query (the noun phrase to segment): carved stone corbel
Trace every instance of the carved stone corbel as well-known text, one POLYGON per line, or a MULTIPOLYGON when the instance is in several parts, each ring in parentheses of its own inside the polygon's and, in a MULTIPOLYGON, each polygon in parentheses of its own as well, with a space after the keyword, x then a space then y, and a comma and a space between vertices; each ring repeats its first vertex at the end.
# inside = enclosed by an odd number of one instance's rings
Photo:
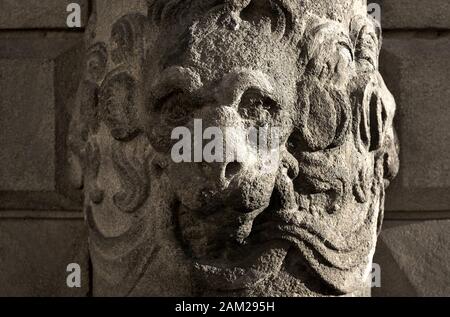
MULTIPOLYGON (((93 291, 95 296, 350 296, 367 294, 373 254, 383 217, 385 189, 398 171, 398 145, 393 126, 395 103, 378 70, 381 36, 380 26, 367 15, 366 1, 222 0, 148 0, 130 2, 129 6, 122 5, 122 1, 96 1, 96 8, 87 33, 88 50, 85 73, 79 92, 69 140, 75 171, 75 183, 84 188, 86 220, 90 230, 90 250, 93 267, 93 291), (280 142, 275 151, 279 160, 276 164, 266 165, 267 157, 260 153, 241 162, 229 161, 209 163, 175 163, 171 156, 173 129, 182 125, 192 132, 195 119, 202 120, 204 128, 217 127, 221 129, 267 125, 280 128, 280 142)), ((248 152, 243 142, 228 143, 234 151, 248 152)))

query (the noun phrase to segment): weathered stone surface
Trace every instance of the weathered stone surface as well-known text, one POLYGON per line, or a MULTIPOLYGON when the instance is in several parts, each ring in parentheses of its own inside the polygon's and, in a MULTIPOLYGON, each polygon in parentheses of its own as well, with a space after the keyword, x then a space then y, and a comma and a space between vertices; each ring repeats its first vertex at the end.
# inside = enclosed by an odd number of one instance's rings
MULTIPOLYGON (((398 172, 398 153, 393 127, 395 102, 378 71, 380 29, 376 22, 368 17, 364 1, 263 1, 259 0, 189 1, 147 0, 148 11, 140 0, 130 8, 119 1, 97 1, 86 36, 88 51, 68 141, 73 157, 74 174, 83 182, 85 194, 85 213, 90 232, 94 295, 187 296, 235 295, 248 296, 348 296, 365 294, 378 232, 382 221, 385 189, 398 172), (188 141, 188 147, 200 148, 194 162, 175 160, 173 132, 182 127, 194 136, 201 119, 200 133, 207 128, 224 133, 223 146, 240 157, 222 157, 223 148, 215 149, 216 160, 201 159, 205 140, 188 141), (271 151, 264 151, 260 142, 248 142, 251 134, 237 132, 251 127, 257 129, 265 127, 278 129, 271 151)), ((191 148, 181 151, 192 155, 191 148)))
POLYGON ((85 225, 82 220, 48 220, 26 219, 5 219, 0 216, 0 296, 86 296, 89 291, 89 269, 88 252, 85 225), (67 288, 66 278, 69 273, 65 272, 69 263, 78 263, 81 267, 81 288, 67 288))
POLYGON ((381 288, 372 290, 373 296, 450 296, 450 285, 449 281, 450 271, 450 220, 441 220, 439 221, 387 221, 384 225, 374 261, 381 266, 381 288))
POLYGON ((22 0, 18 1, 14 0, 0 0, 0 29, 32 29, 55 28, 68 28, 66 23, 68 14, 67 9, 68 4, 72 3, 76 3, 81 6, 82 20, 81 18, 82 27, 87 23, 88 13, 88 0, 22 0))
POLYGON ((53 62, 41 59, 32 60, 12 59, 0 59, 0 124, 2 131, 0 135, 0 190, 31 191, 53 191, 55 186, 55 165, 54 161, 55 155, 55 110, 53 84, 53 62))
POLYGON ((69 181, 66 142, 70 118, 73 107, 73 100, 78 88, 83 56, 83 37, 81 33, 45 32, 24 32, 5 32, 0 34, 0 105, 2 132, 0 136, 0 209, 5 210, 17 209, 22 210, 79 210, 81 206, 81 197, 79 189, 75 190, 69 181))
POLYGON ((0 47, 0 59, 38 59, 53 60, 57 58, 65 52, 75 51, 78 46, 82 45, 83 33, 74 33, 56 32, 34 31, 32 32, 22 31, 10 32, 0 33, 0 40, 2 44, 0 47))
POLYGON ((378 3, 381 7, 381 22, 383 29, 422 29, 435 28, 450 29, 450 2, 446 0, 429 0, 425 1, 421 0, 369 0, 368 3, 378 3))
POLYGON ((450 98, 450 92, 448 88, 450 80, 450 36, 425 36, 413 33, 408 35, 394 34, 384 39, 384 47, 381 57, 381 71, 387 83, 392 89, 398 104, 398 129, 401 147, 402 168, 398 177, 391 188, 388 197, 388 208, 394 210, 447 210, 450 203, 450 197, 448 193, 450 186, 450 135, 449 129, 450 123, 450 110, 447 103, 450 98))

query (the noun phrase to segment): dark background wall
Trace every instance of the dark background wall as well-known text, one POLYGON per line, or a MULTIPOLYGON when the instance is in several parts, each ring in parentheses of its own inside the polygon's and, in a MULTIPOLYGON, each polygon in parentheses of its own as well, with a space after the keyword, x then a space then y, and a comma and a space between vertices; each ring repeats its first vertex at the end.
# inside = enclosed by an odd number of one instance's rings
MULTIPOLYGON (((78 196, 67 183, 66 148, 65 144, 71 103, 77 88, 83 53, 83 33, 89 10, 88 0, 0 0, 0 296, 84 296, 89 294, 89 260, 87 250, 87 236, 78 196), (83 29, 70 29, 66 27, 66 7, 71 1, 82 5, 83 29), (80 264, 83 270, 81 289, 68 289, 66 285, 66 266, 74 262, 80 264)), ((381 287, 373 290, 373 296, 450 296, 450 49, 450 0, 380 0, 381 16, 384 33, 384 44, 381 61, 382 72, 398 103, 397 126, 401 143, 401 173, 388 191, 386 219, 374 261, 381 266, 381 287)))

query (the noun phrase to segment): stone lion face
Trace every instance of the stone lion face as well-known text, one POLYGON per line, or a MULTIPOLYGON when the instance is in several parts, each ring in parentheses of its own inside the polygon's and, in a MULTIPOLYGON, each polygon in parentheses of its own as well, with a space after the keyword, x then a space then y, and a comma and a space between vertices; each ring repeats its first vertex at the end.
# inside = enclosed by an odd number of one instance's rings
MULTIPOLYGON (((205 1, 192 1, 192 6, 173 1, 150 1, 149 16, 131 15, 121 18, 112 29, 112 63, 115 68, 107 74, 90 75, 81 86, 81 114, 90 118, 82 127, 82 140, 75 144, 84 161, 84 179, 87 219, 91 229, 91 253, 99 286, 105 294, 159 295, 163 294, 292 296, 352 294, 366 288, 378 231, 383 217, 384 190, 398 170, 398 154, 393 127, 395 102, 378 72, 380 33, 376 23, 363 15, 337 21, 293 10, 282 1, 205 1), (223 161, 205 161, 201 153, 208 141, 201 137, 209 128, 218 128, 223 134, 223 161), (191 135, 189 151, 193 161, 180 163, 173 159, 174 130, 181 127, 191 135), (251 127, 260 132, 275 129, 276 135, 269 134, 270 151, 260 151, 249 141, 251 127), (170 4, 173 10, 163 9, 170 4)), ((106 47, 101 45, 102 58, 107 55, 106 47)))
POLYGON ((301 42, 294 46, 276 32, 276 22, 254 16, 252 12, 214 10, 179 36, 163 33, 160 39, 175 38, 160 50, 159 61, 151 73, 158 69, 158 76, 150 76, 147 108, 149 115, 148 136, 160 151, 161 165, 173 191, 175 202, 173 209, 180 241, 206 287, 218 291, 246 290, 245 294, 264 293, 264 285, 269 280, 279 282, 279 291, 295 294, 297 289, 314 288, 325 293, 350 293, 363 287, 370 271, 384 194, 385 145, 388 140, 394 105, 377 72, 379 38, 375 25, 367 18, 363 28, 355 21, 353 26, 313 17, 305 20, 301 42), (170 132, 177 126, 187 126, 194 136, 194 119, 202 119, 204 129, 217 126, 222 130, 267 126, 281 128, 276 162, 247 148, 244 138, 238 136, 227 144, 236 152, 246 153, 245 160, 208 163, 175 163, 169 158, 170 132), (318 282, 302 282, 306 275, 316 276, 318 282))
POLYGON ((275 40, 270 29, 261 32, 244 21, 239 21, 239 31, 234 30, 237 26, 228 21, 221 11, 213 11, 204 23, 190 30, 195 41, 186 48, 180 48, 177 44, 167 49, 179 52, 175 61, 166 61, 164 68, 150 84, 149 105, 151 121, 149 134, 156 144, 163 145, 170 137, 170 132, 179 125, 190 128, 193 136, 194 119, 202 119, 203 129, 216 126, 225 134, 233 136, 233 140, 224 143, 224 147, 242 156, 241 160, 225 158, 225 162, 201 163, 173 163, 166 148, 165 157, 167 162, 165 169, 178 203, 177 214, 181 236, 195 258, 210 261, 227 261, 226 257, 242 255, 243 248, 255 218, 269 206, 276 179, 281 169, 280 162, 267 156, 280 157, 285 151, 284 145, 274 149, 277 153, 255 153, 245 141, 246 135, 240 136, 235 132, 249 128, 282 127, 281 143, 285 143, 292 122, 290 112, 294 101, 296 72, 290 52, 285 52, 286 46, 275 40))

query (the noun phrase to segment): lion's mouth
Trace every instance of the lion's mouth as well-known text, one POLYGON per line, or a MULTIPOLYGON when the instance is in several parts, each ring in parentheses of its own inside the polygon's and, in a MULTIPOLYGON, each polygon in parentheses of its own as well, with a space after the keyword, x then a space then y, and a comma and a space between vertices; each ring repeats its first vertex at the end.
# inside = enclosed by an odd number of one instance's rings
MULTIPOLYGON (((225 207, 217 209, 214 213, 207 215, 183 207, 179 208, 178 217, 181 235, 184 241, 189 247, 195 270, 209 286, 218 290, 238 290, 252 287, 278 273, 283 267, 288 253, 292 250, 299 254, 302 262, 314 272, 321 281, 339 292, 349 292, 359 285, 368 273, 367 269, 374 246, 374 234, 373 230, 378 215, 361 206, 349 206, 355 215, 360 213, 350 231, 346 232, 335 226, 339 221, 339 214, 328 215, 324 213, 319 215, 300 208, 295 201, 292 187, 284 186, 287 190, 279 190, 282 186, 278 184, 272 193, 271 201, 259 210, 244 214, 225 207), (332 218, 338 221, 332 222, 332 218)), ((279 177, 279 183, 286 182, 284 177, 279 177)))
POLYGON ((243 213, 225 208, 209 216, 205 216, 204 213, 191 210, 180 204, 178 210, 178 221, 180 236, 183 244, 193 262, 194 272, 208 288, 219 292, 244 290, 253 287, 279 272, 292 245, 289 239, 285 238, 288 232, 281 234, 282 222, 277 224, 263 220, 262 224, 257 223, 262 214, 273 210, 274 206, 270 205, 252 212, 243 213), (264 230, 271 232, 278 231, 280 234, 265 234, 264 230))

